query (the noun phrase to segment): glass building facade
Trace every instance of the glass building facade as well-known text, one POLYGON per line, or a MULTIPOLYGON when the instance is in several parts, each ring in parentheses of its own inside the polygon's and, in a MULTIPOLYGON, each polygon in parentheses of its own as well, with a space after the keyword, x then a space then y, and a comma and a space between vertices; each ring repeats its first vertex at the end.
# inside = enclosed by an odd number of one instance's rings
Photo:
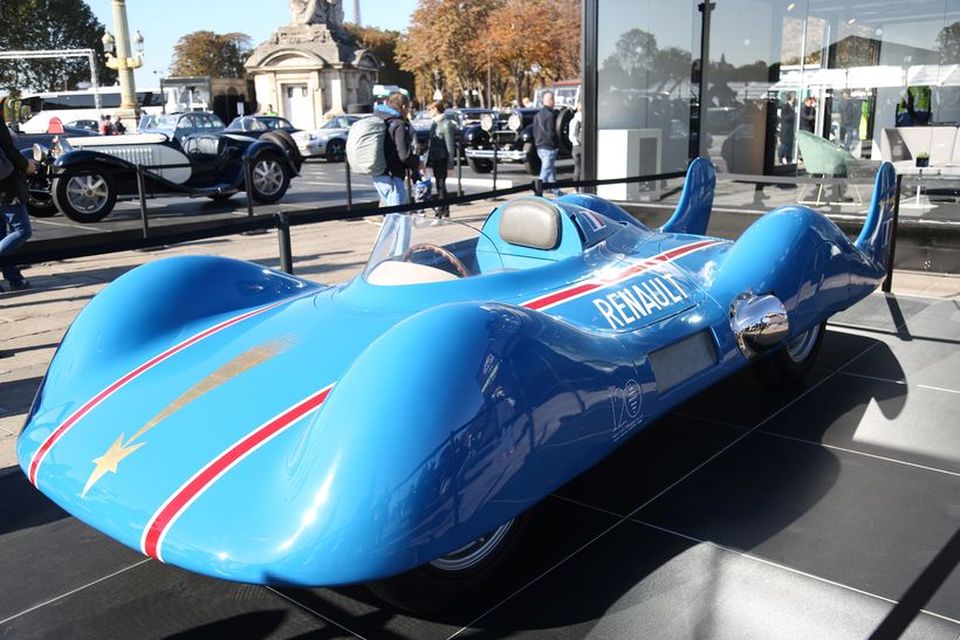
POLYGON ((931 168, 944 175, 960 175, 960 0, 717 0, 713 2, 646 0, 585 0, 585 111, 585 123, 594 136, 586 144, 594 150, 586 173, 601 178, 682 171, 692 156, 711 157, 720 174, 783 176, 826 174, 839 177, 859 170, 865 176, 882 160, 900 161, 900 168, 928 154, 931 168))

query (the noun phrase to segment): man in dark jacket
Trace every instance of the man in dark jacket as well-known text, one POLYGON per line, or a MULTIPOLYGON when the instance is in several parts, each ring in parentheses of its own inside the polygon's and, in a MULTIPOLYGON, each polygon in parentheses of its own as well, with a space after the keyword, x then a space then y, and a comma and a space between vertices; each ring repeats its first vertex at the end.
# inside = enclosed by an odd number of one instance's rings
MULTIPOLYGON (((556 182, 556 173, 555 166, 559 145, 559 137, 557 131, 557 112, 554 108, 555 101, 553 92, 548 91, 543 94, 543 106, 534 119, 534 140, 538 155, 541 161, 541 168, 539 179, 546 184, 556 182)), ((559 189, 554 189, 553 193, 558 196, 563 194, 559 189)))
POLYGON ((816 121, 816 110, 817 100, 812 96, 807 96, 804 100, 800 110, 800 129, 813 134, 815 129, 816 121))
MULTIPOLYGON (((24 176, 34 174, 37 169, 36 163, 26 158, 18 151, 7 126, 0 118, 0 151, 13 165, 13 172, 0 182, 0 231, 3 235, 0 239, 0 256, 12 255, 32 234, 27 208, 28 196, 24 176)), ((3 276, 12 290, 27 289, 30 285, 16 266, 2 267, 3 276)), ((6 98, 0 99, 0 115, 5 107, 6 98)))
POLYGON ((794 143, 795 143, 796 113, 795 107, 796 103, 796 93, 790 92, 780 110, 780 144, 777 152, 778 162, 785 164, 789 164, 792 159, 794 143))
POLYGON ((384 121, 387 128, 384 143, 384 152, 387 169, 383 175, 373 177, 374 186, 380 196, 382 206, 394 206, 407 203, 408 198, 405 180, 409 169, 419 179, 420 160, 413 148, 413 135, 407 120, 409 109, 409 97, 395 91, 387 97, 385 103, 377 106, 373 117, 379 117, 384 121))

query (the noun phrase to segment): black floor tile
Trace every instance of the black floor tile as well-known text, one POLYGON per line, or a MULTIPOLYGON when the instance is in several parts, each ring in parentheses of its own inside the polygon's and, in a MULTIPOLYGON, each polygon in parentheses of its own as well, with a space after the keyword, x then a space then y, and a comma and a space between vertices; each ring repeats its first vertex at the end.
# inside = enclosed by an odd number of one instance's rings
POLYGON ((894 331, 901 325, 905 323, 909 324, 910 320, 936 302, 932 299, 916 298, 905 296, 884 295, 878 292, 866 298, 852 307, 832 317, 830 322, 835 323, 855 325, 889 331, 894 331))
MULTIPOLYGON (((637 518, 702 539, 745 551, 790 567, 897 600, 960 526, 960 477, 797 442, 764 434, 752 434, 653 504, 637 514, 637 518)), ((953 619, 960 619, 960 584, 954 575, 926 609, 953 619)))
POLYGON ((21 474, 0 478, 0 597, 0 621, 8 617, 142 560, 143 556, 108 538, 70 517, 32 487, 21 474))
POLYGON ((0 626, 0 638, 88 638, 92 639, 117 638, 178 638, 290 638, 309 633, 311 638, 327 639, 356 637, 335 626, 328 624, 261 587, 235 584, 202 577, 151 561, 19 617, 0 626))
POLYGON ((617 518, 550 497, 533 510, 521 545, 512 556, 513 560, 489 591, 477 594, 461 609, 430 616, 409 616, 383 606, 361 586, 344 589, 284 590, 286 594, 313 610, 338 622, 348 620, 345 626, 362 636, 369 638, 429 640, 447 638, 518 589, 615 524, 617 518))
POLYGON ((739 427, 752 428, 768 418, 824 380, 832 372, 821 369, 813 370, 803 382, 792 386, 782 387, 771 386, 762 381, 747 368, 721 381, 682 404, 672 413, 676 415, 699 418, 711 421, 716 421, 739 427))
POLYGON ((890 338, 891 334, 871 333, 843 328, 829 326, 825 333, 821 348, 815 361, 815 368, 830 371, 845 370, 882 347, 884 338, 890 338))
MULTIPOLYGON (((537 583, 480 620, 460 636, 473 639, 500 638, 598 639, 653 638, 660 640, 703 638, 742 640, 775 638, 779 639, 818 640, 865 638, 880 624, 892 606, 885 601, 794 573, 708 544, 696 543, 629 521, 621 525, 537 583)), ((904 637, 955 640, 960 626, 926 614, 915 619, 904 637)))
POLYGON ((926 389, 907 384, 873 380, 840 373, 827 384, 811 392, 783 414, 763 427, 764 431, 827 444, 954 472, 960 473, 960 394, 926 389))
POLYGON ((672 414, 663 417, 625 443, 606 459, 556 492, 560 496, 601 508, 625 516, 726 446, 744 433, 744 429, 672 414))
POLYGON ((948 341, 960 341, 960 301, 953 299, 938 302, 922 312, 908 322, 908 327, 911 334, 920 338, 937 339, 948 341))

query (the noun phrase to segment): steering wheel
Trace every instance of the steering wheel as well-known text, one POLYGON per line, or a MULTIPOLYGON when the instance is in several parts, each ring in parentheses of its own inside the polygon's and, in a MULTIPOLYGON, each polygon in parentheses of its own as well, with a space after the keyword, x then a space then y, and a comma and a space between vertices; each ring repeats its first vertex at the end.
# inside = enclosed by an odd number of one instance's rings
POLYGON ((442 247, 428 243, 420 243, 410 247, 404 255, 402 261, 408 261, 414 252, 423 251, 429 251, 441 257, 451 264, 458 273, 460 277, 468 277, 469 273, 465 265, 450 251, 442 247))

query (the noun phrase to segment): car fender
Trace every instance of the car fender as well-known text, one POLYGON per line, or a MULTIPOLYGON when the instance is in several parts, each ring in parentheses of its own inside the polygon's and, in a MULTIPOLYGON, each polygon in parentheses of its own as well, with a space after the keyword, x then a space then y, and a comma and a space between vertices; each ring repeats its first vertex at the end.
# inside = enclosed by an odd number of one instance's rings
POLYGON ((270 141, 259 140, 249 145, 244 151, 244 158, 255 159, 264 154, 272 154, 276 155, 284 160, 291 172, 293 176, 299 176, 300 172, 298 168, 288 152, 277 144, 270 141))
POLYGON ((61 170, 71 167, 92 164, 102 165, 112 169, 136 171, 136 166, 115 156, 94 151, 81 149, 67 152, 56 158, 54 166, 61 170))

